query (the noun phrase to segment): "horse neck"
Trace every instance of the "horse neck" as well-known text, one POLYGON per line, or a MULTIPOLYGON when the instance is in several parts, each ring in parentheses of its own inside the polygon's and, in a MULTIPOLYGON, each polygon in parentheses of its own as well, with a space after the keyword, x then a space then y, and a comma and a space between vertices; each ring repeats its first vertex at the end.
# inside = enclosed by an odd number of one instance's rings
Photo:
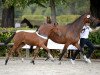
POLYGON ((50 35, 52 27, 51 28, 48 24, 48 26, 43 26, 43 29, 41 25, 40 28, 38 30, 39 34, 44 35, 42 36, 47 36, 48 37, 50 35), (45 28, 44 29, 44 27, 45 27, 45 28))
POLYGON ((73 22, 70 26, 72 26, 72 30, 77 31, 75 32, 80 32, 82 29, 84 25, 82 17, 79 18, 73 22))

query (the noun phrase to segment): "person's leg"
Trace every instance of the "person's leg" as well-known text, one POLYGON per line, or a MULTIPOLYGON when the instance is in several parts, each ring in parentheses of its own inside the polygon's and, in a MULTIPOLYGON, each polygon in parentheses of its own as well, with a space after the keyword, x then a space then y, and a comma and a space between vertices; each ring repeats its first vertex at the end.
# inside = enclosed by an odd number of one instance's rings
POLYGON ((82 38, 80 40, 80 46, 79 50, 76 50, 75 54, 72 56, 70 60, 72 64, 75 64, 75 60, 78 54, 81 52, 83 53, 83 50, 82 49, 84 48, 85 40, 86 39, 82 38))
POLYGON ((80 40, 80 49, 78 50, 76 50, 75 55, 74 53, 73 57, 70 58, 73 60, 75 60, 80 51, 83 52, 82 48, 83 49, 84 48, 85 40, 86 39, 82 38, 80 40))
POLYGON ((87 39, 86 45, 89 47, 88 53, 86 55, 87 58, 90 58, 92 53, 93 53, 94 49, 94 45, 87 39))

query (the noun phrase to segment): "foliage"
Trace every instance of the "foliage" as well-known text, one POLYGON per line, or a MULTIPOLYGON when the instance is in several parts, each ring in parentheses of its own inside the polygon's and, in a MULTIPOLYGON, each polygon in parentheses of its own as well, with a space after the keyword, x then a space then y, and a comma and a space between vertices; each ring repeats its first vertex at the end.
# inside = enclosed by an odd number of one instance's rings
POLYGON ((65 24, 73 22, 75 19, 79 17, 79 15, 60 15, 62 16, 57 16, 57 22, 60 24, 65 24))
POLYGON ((30 6, 29 5, 34 3, 42 7, 46 7, 40 2, 45 2, 45 0, 3 0, 3 3, 6 8, 7 6, 7 8, 11 6, 18 7, 21 9, 25 8, 26 6, 30 6))
POLYGON ((44 16, 42 15, 24 15, 23 14, 22 19, 26 18, 30 20, 36 20, 34 19, 39 20, 44 20, 44 16))
POLYGON ((92 42, 92 43, 97 44, 99 44, 100 46, 100 28, 98 31, 90 33, 89 38, 92 42))

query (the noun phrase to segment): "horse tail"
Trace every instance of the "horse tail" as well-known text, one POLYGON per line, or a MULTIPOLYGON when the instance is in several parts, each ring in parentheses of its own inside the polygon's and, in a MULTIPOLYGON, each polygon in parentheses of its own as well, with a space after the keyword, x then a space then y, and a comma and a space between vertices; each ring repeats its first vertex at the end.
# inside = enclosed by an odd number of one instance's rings
POLYGON ((4 42, 4 45, 7 45, 13 38, 16 33, 15 31, 14 34, 10 37, 4 42))

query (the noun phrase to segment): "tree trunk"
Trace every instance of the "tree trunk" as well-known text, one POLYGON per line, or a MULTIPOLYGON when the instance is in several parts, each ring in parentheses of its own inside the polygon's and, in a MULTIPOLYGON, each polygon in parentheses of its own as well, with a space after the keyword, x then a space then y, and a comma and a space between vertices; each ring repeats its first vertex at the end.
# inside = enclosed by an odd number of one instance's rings
POLYGON ((70 13, 72 14, 76 14, 76 8, 75 7, 76 3, 74 2, 73 1, 70 5, 70 13))
POLYGON ((56 13, 55 4, 55 0, 50 0, 51 13, 51 18, 53 23, 56 23, 56 13))
POLYGON ((90 10, 92 15, 95 16, 95 17, 100 19, 100 1, 98 0, 90 0, 90 10))
POLYGON ((14 27, 14 6, 12 6, 8 8, 4 8, 2 14, 2 18, 1 27, 14 27))

